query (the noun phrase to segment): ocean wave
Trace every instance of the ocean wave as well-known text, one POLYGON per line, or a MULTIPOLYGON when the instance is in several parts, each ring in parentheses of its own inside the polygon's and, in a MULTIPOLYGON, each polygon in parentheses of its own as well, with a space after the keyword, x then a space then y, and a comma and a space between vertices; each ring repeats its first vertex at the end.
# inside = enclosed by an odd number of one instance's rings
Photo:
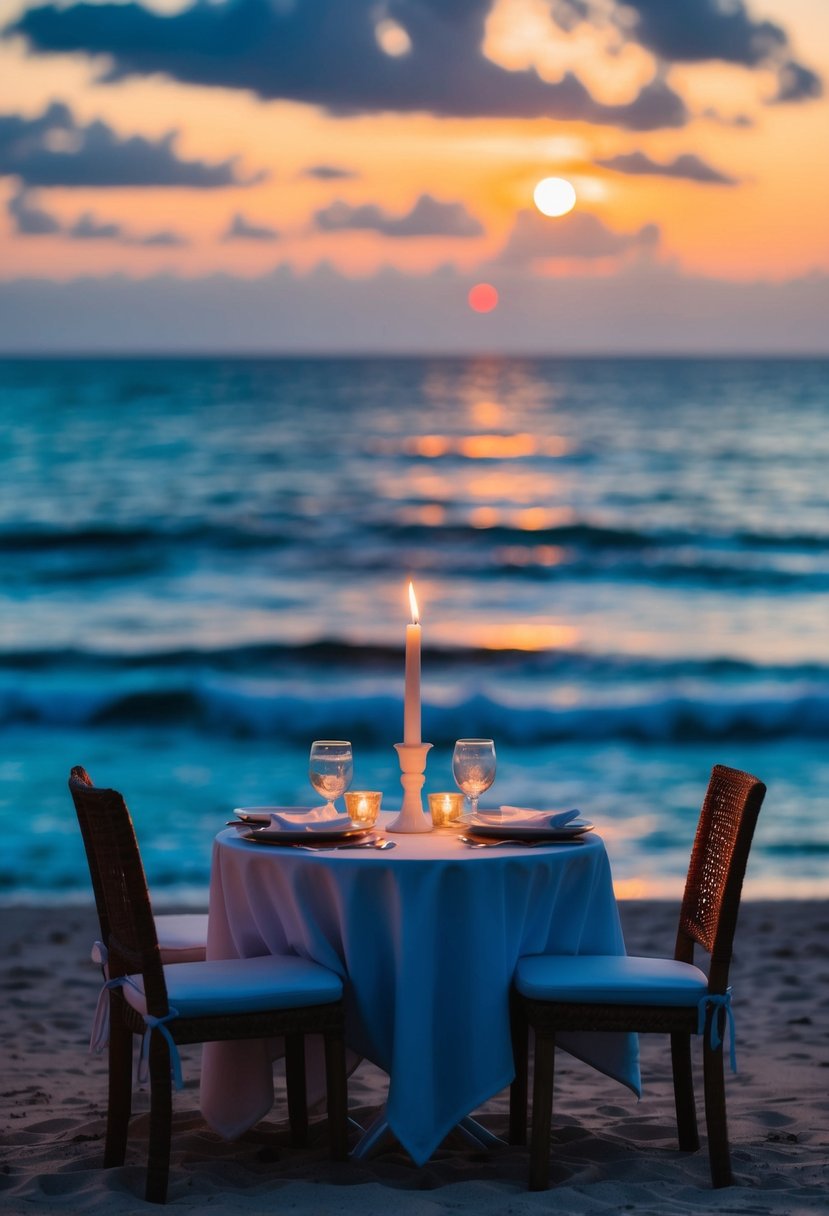
MULTIPOLYGON (((402 669, 401 643, 371 643, 340 637, 325 637, 301 643, 263 642, 216 647, 140 648, 112 651, 74 647, 56 648, 47 646, 0 651, 0 672, 47 672, 52 676, 107 676, 135 671, 169 673, 178 672, 182 679, 205 673, 263 676, 321 670, 359 672, 361 676, 402 669)), ((599 681, 657 681, 691 679, 755 678, 806 681, 829 681, 829 664, 817 662, 785 663, 759 663, 726 655, 703 657, 661 657, 553 649, 537 651, 473 646, 422 646, 423 661, 435 674, 463 669, 533 676, 544 675, 599 681)))
MULTIPOLYGON (((449 705, 423 704, 423 735, 436 744, 449 745, 460 733, 496 738, 517 747, 569 741, 625 740, 681 743, 708 740, 758 740, 796 737, 810 739, 829 737, 829 687, 820 690, 771 694, 698 697, 678 695, 614 704, 588 701, 568 707, 506 703, 477 693, 449 705)), ((340 696, 307 695, 205 684, 189 686, 114 691, 0 688, 0 728, 24 725, 48 727, 164 727, 193 729, 227 736, 270 737, 302 745, 310 738, 347 735, 362 744, 387 743, 402 713, 400 696, 380 693, 340 696)))
MULTIPOLYGON (((583 551, 648 551, 695 547, 715 552, 730 549, 760 551, 824 551, 829 543, 829 534, 814 532, 754 532, 746 530, 718 533, 680 529, 644 529, 577 519, 530 528, 505 521, 478 526, 461 520, 423 523, 391 518, 387 514, 381 518, 367 518, 360 520, 360 543, 355 544, 355 552, 369 538, 387 538, 395 544, 405 542, 467 546, 500 544, 521 546, 556 545, 583 551)), ((168 522, 123 523, 106 526, 83 524, 73 527, 58 525, 0 529, 0 552, 42 552, 86 549, 107 551, 128 546, 188 546, 201 543, 214 548, 266 548, 295 539, 307 547, 307 516, 286 514, 268 519, 258 515, 255 521, 231 522, 204 520, 200 523, 168 522)), ((336 519, 327 522, 336 529, 336 519)))

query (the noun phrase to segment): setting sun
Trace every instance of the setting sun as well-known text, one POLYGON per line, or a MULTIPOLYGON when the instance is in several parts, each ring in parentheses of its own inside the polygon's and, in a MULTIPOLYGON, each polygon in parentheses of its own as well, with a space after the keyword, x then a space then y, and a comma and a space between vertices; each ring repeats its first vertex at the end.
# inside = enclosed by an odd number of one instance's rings
POLYGON ((548 177, 537 183, 533 193, 533 199, 538 210, 548 217, 560 217, 570 212, 576 204, 576 192, 573 186, 568 180, 557 177, 548 177))
POLYGON ((489 283, 481 282, 471 288, 468 294, 468 302, 473 311, 480 313, 487 313, 493 311, 496 307, 499 299, 497 289, 489 283))

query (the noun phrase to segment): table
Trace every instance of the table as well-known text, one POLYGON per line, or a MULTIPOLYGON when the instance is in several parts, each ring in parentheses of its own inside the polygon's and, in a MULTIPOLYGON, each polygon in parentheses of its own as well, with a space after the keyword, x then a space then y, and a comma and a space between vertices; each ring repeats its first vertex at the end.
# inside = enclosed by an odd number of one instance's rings
MULTIPOLYGON (((397 835, 394 851, 309 851, 247 843, 232 828, 219 833, 214 844, 209 901, 208 959, 292 953, 325 965, 344 977, 347 1045, 389 1075, 387 1125, 418 1165, 424 1163, 454 1126, 513 1079, 508 993, 515 962, 523 954, 624 954, 624 945, 605 846, 595 833, 579 846, 469 850, 452 834, 397 835)), ((211 1128, 233 1139, 269 1113, 273 1103, 272 1042, 235 1042, 204 1045, 200 1110, 211 1128)), ((629 1034, 560 1035, 560 1046, 639 1093, 638 1040, 629 1034)), ((392 817, 381 814, 379 828, 392 817)))

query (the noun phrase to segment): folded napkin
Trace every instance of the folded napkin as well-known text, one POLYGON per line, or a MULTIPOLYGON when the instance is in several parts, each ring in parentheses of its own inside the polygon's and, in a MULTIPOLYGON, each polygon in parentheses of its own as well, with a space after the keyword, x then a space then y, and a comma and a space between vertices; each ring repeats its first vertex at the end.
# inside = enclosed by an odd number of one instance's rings
POLYGON ((269 828, 276 830, 305 831, 310 833, 316 831, 347 830, 354 826, 351 819, 347 814, 339 813, 331 803, 320 807, 291 811, 271 812, 269 816, 269 828))
POLYGON ((483 822, 494 826, 499 825, 520 826, 544 828, 562 828, 578 817, 581 811, 574 809, 555 812, 528 808, 503 805, 498 812, 479 812, 477 817, 483 822))

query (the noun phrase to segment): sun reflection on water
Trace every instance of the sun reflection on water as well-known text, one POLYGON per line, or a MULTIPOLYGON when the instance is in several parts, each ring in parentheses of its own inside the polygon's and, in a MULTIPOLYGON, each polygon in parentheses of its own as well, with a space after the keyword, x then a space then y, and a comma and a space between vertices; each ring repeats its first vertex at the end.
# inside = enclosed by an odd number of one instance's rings
POLYGON ((567 455, 571 449, 568 440, 558 435, 538 435, 527 431, 507 433, 493 431, 459 435, 431 433, 391 439, 374 439, 371 444, 372 451, 388 455, 403 454, 428 459, 439 459, 451 456, 472 460, 511 460, 542 456, 557 458, 567 455))

